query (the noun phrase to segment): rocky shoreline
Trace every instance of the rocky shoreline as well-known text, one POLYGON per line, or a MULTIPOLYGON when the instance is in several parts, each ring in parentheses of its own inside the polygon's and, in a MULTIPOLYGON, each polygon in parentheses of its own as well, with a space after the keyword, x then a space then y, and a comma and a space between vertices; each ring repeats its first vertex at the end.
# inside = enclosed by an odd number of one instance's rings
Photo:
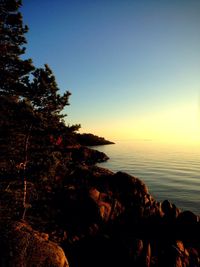
POLYGON ((95 166, 96 162, 104 161, 108 159, 105 154, 82 146, 68 147, 66 151, 69 163, 65 177, 57 176, 53 184, 45 183, 39 185, 29 180, 27 186, 28 205, 25 220, 20 220, 20 207, 23 195, 20 183, 15 180, 1 181, 0 228, 0 266, 10 266, 31 267, 35 266, 56 267, 80 267, 121 266, 125 267, 138 266, 154 267, 187 266, 195 267, 200 266, 200 221, 198 216, 189 211, 182 211, 167 200, 160 202, 156 201, 149 193, 145 184, 139 179, 123 172, 114 173, 109 170, 95 166))

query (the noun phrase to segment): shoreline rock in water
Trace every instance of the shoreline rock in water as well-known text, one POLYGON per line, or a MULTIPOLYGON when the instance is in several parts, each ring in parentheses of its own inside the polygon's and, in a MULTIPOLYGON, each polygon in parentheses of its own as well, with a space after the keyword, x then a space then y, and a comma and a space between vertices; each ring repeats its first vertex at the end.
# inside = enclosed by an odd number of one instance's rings
POLYGON ((76 146, 71 146, 66 148, 65 151, 68 156, 68 159, 75 164, 79 164, 94 165, 94 164, 107 161, 109 158, 106 154, 97 150, 95 150, 85 146, 78 145, 76 146))
MULTIPOLYGON (((160 203, 155 200, 149 193, 145 184, 137 178, 122 172, 113 173, 108 170, 96 167, 91 168, 83 168, 84 177, 89 177, 85 181, 81 180, 81 170, 77 171, 77 180, 81 182, 81 190, 78 184, 74 183, 74 187, 65 194, 69 198, 73 199, 70 206, 76 206, 80 213, 75 215, 70 213, 70 208, 67 208, 64 213, 74 218, 73 223, 72 236, 62 242, 64 250, 69 253, 69 262, 71 262, 71 266, 156 266, 199 266, 199 255, 200 250, 199 241, 199 232, 200 226, 199 217, 188 211, 183 212, 167 200, 160 203), (94 255, 98 259, 95 263, 90 254, 94 255), (93 181, 92 185, 87 181, 91 181, 91 175, 93 181), (84 194, 82 190, 85 184, 84 194), (81 197, 82 193, 86 197, 81 197)), ((68 220, 63 217, 60 221, 68 220)))
MULTIPOLYGON (((69 167, 67 175, 60 181, 59 186, 53 184, 49 190, 43 188, 39 189, 39 185, 33 185, 27 188, 27 195, 31 196, 33 188, 37 188, 37 198, 29 197, 30 207, 26 214, 26 223, 14 222, 15 206, 9 210, 7 202, 6 210, 2 213, 5 217, 7 212, 8 224, 1 224, 0 233, 1 257, 5 263, 9 259, 9 266, 31 266, 29 260, 37 262, 36 266, 55 266, 86 267, 114 266, 127 267, 136 266, 159 267, 179 266, 192 267, 200 266, 200 217, 189 211, 182 211, 167 200, 158 203, 150 194, 147 187, 140 179, 123 172, 114 173, 109 170, 95 166, 94 162, 98 162, 98 153, 82 147, 68 148, 66 152, 73 163, 69 167), (37 249, 42 253, 30 254, 31 249, 28 244, 32 239, 42 247, 37 249), (46 245, 55 248, 50 256, 46 254, 46 245), (27 250, 25 255, 18 254, 19 248, 27 250), (59 256, 57 262, 53 261, 54 253, 59 256), (47 265, 44 258, 52 262, 47 265), (96 158, 91 158, 96 154, 96 158)), ((22 192, 15 194, 10 190, 2 190, 0 191, 2 199, 4 194, 14 202, 19 203, 22 192)), ((106 159, 103 154, 100 159, 106 159)), ((15 193, 17 189, 15 184, 15 193)))

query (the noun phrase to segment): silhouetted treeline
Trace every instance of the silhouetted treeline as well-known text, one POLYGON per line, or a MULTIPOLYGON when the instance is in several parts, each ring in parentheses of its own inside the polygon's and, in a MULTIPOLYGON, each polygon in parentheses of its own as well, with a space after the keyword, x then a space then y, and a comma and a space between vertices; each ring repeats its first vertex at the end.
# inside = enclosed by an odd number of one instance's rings
POLYGON ((50 68, 46 63, 43 68, 38 68, 33 65, 32 59, 25 59, 21 57, 26 51, 25 46, 27 42, 25 36, 28 31, 28 27, 23 24, 23 18, 20 12, 20 8, 22 4, 20 0, 0 1, 0 101, 0 151, 0 170, 4 172, 26 172, 31 168, 30 176, 42 177, 47 180, 55 174, 51 169, 60 164, 60 162, 65 162, 67 157, 65 149, 67 147, 80 144, 89 145, 96 145, 110 143, 103 138, 88 134, 81 135, 77 134, 81 124, 67 125, 65 120, 66 114, 64 111, 65 107, 69 105, 69 98, 71 94, 68 90, 61 96, 54 74, 50 68))
POLYGON ((88 133, 81 134, 77 133, 76 136, 76 138, 77 142, 81 144, 81 145, 90 146, 96 146, 100 145, 115 144, 112 142, 107 140, 103 137, 100 137, 96 135, 88 133))

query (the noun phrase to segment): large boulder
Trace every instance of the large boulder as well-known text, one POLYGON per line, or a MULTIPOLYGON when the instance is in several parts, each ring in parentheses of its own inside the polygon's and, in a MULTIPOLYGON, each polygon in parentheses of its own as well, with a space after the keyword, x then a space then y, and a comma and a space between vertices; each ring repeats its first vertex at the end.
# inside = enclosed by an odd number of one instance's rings
POLYGON ((12 222, 0 227, 0 266, 5 267, 61 267, 68 267, 69 265, 65 255, 61 247, 60 247, 55 243, 48 240, 48 235, 34 230, 25 222, 12 222))
POLYGON ((113 198, 112 194, 104 193, 99 192, 96 188, 91 188, 89 192, 90 196, 96 203, 99 209, 99 213, 103 221, 107 222, 107 221, 116 219, 117 217, 118 216, 124 212, 124 208, 120 202, 117 199, 113 198))

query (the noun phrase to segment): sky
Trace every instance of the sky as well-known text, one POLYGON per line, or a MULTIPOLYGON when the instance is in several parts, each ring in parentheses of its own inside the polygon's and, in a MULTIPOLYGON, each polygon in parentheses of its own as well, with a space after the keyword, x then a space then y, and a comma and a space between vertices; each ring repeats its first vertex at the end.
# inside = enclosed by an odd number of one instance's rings
POLYGON ((66 90, 71 91, 70 104, 66 109, 66 124, 81 123, 81 132, 90 132, 114 141, 122 139, 147 140, 155 140, 165 142, 177 142, 200 145, 200 0, 78 0, 24 0, 21 11, 25 22, 29 27, 29 31, 26 37, 28 42, 25 56, 32 58, 35 66, 40 67, 47 63, 54 72, 61 94, 66 90))

